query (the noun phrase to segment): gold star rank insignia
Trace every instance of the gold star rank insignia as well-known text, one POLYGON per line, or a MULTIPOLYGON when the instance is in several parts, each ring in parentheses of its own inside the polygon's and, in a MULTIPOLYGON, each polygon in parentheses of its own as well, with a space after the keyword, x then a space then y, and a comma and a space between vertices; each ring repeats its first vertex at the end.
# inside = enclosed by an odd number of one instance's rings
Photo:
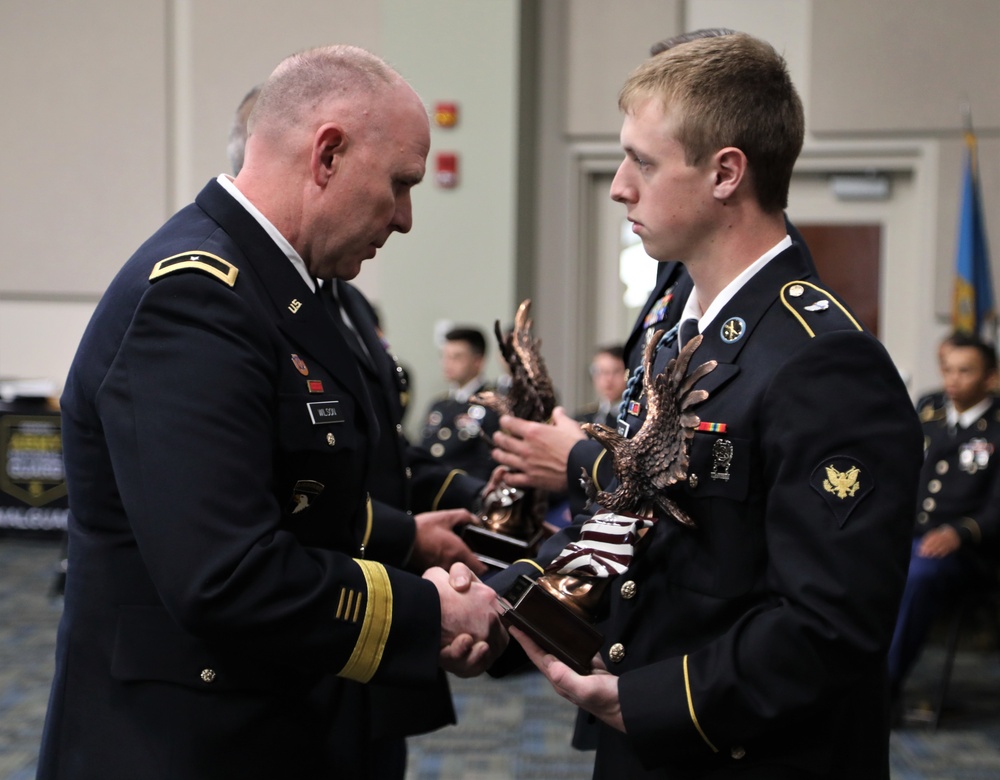
POLYGON ((846 456, 834 456, 823 461, 813 470, 810 480, 810 485, 824 500, 835 516, 839 524, 842 528, 853 510, 874 487, 871 472, 857 459, 846 456))

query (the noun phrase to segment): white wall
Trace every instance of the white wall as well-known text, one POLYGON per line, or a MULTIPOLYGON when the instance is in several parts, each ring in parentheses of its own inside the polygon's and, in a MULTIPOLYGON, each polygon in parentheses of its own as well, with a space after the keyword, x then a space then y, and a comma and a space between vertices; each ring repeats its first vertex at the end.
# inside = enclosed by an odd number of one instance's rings
POLYGON ((415 228, 409 236, 395 236, 357 281, 382 310, 390 342, 416 374, 416 409, 443 387, 432 337, 435 322, 446 318, 491 327, 494 318, 508 319, 514 311, 515 186, 517 166, 519 0, 384 0, 368 2, 349 0, 103 0, 5 0, 0 5, 0 66, 6 75, 0 84, 3 186, 0 190, 0 229, 6 240, 0 267, 0 377, 46 377, 61 383, 88 318, 110 279, 136 247, 212 177, 228 169, 225 147, 234 109, 249 87, 264 80, 284 55, 315 45, 352 42, 381 54, 407 77, 426 101, 451 100, 459 104, 462 116, 456 130, 433 130, 431 159, 442 148, 461 154, 461 184, 456 190, 440 190, 433 183, 433 170, 415 193, 415 228))

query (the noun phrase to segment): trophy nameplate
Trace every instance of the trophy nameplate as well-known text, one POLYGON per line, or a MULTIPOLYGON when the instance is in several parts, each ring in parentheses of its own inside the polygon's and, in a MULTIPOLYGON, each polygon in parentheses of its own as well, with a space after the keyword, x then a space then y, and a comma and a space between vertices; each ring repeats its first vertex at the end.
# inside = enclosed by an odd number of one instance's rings
POLYGON ((579 674, 588 675, 593 669, 593 659, 603 643, 603 636, 594 626, 567 607, 538 583, 525 575, 520 575, 502 597, 510 606, 501 616, 506 625, 519 628, 548 653, 552 654, 579 674))

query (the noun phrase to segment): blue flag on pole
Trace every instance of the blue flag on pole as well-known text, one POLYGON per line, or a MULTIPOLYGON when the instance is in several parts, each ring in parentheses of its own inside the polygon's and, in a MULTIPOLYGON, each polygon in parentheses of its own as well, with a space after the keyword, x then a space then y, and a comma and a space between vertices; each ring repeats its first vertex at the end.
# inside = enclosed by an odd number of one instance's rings
POLYGON ((976 154, 976 140, 973 133, 965 132, 966 149, 959 220, 952 322, 954 330, 980 336, 989 343, 996 342, 996 317, 988 246, 982 209, 976 154))

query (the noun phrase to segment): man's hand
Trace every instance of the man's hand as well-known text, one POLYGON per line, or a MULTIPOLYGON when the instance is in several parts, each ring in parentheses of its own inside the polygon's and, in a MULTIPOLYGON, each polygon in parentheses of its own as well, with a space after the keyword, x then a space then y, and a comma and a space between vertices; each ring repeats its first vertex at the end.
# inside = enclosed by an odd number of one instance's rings
POLYGON ((414 516, 416 527, 416 534, 411 559, 412 564, 419 572, 433 566, 446 568, 457 562, 465 563, 475 574, 481 575, 486 572, 488 567, 480 561, 455 531, 455 527, 473 522, 475 518, 469 510, 455 509, 421 513, 414 516))
POLYGON ((958 550, 961 545, 961 539, 955 528, 949 525, 942 525, 926 533, 922 538, 918 550, 918 555, 925 558, 943 558, 958 550))
POLYGON ((553 492, 564 492, 567 488, 566 468, 570 451, 575 443, 586 438, 580 424, 567 415, 562 407, 555 407, 550 424, 537 423, 506 415, 500 418, 501 430, 494 434, 492 456, 496 462, 512 470, 503 479, 510 487, 543 489, 553 492))
POLYGON ((599 654, 595 655, 592 672, 585 676, 578 674, 551 654, 547 653, 530 638, 516 627, 511 627, 510 633, 524 649, 529 658, 548 680, 559 695, 598 718, 611 727, 625 733, 618 692, 618 677, 607 672, 599 654))
POLYGON ((443 669, 463 677, 470 677, 481 673, 493 663, 506 647, 508 640, 507 633, 500 620, 501 608, 494 590, 480 581, 464 564, 456 563, 451 568, 450 573, 436 567, 427 570, 424 575, 438 590, 441 606, 441 647, 440 661, 443 669))

